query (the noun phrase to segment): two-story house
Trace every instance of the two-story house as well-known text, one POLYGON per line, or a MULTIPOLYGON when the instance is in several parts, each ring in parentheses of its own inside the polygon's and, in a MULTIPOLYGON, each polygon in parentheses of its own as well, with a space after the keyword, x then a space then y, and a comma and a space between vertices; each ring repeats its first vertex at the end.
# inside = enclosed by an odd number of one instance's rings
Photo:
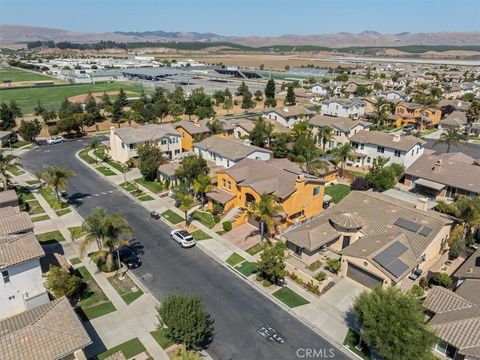
POLYGON ((321 114, 324 115, 344 117, 348 117, 356 119, 363 117, 365 113, 365 109, 366 105, 364 101, 357 99, 351 98, 353 99, 336 99, 326 100, 321 102, 321 114))
POLYGON ((268 112, 264 116, 271 120, 275 121, 288 128, 292 128, 295 123, 302 120, 307 120, 314 116, 316 113, 312 111, 300 106, 291 106, 289 107, 277 108, 266 111, 268 112))
POLYGON ((182 151, 182 136, 171 124, 164 124, 158 125, 151 124, 136 128, 129 127, 121 128, 110 127, 109 150, 109 154, 113 160, 124 163, 138 156, 137 150, 141 145, 149 144, 158 147, 166 158, 170 159, 178 157, 182 151))
POLYGON ((315 84, 310 87, 311 94, 312 93, 317 96, 324 97, 328 95, 329 91, 329 85, 327 84, 315 84))
POLYGON ((380 157, 389 158, 388 164, 394 163, 402 165, 407 168, 415 162, 423 153, 426 142, 419 138, 410 135, 406 136, 401 136, 397 134, 391 134, 378 131, 369 131, 361 130, 355 134, 350 138, 350 142, 355 150, 356 159, 353 161, 348 161, 347 164, 359 167, 370 167, 373 163, 373 159, 380 157))
POLYGON ((403 102, 396 105, 394 116, 388 119, 389 124, 393 126, 402 126, 408 124, 414 124, 422 128, 430 128, 438 125, 441 119, 441 110, 424 106, 419 104, 413 103, 403 102))

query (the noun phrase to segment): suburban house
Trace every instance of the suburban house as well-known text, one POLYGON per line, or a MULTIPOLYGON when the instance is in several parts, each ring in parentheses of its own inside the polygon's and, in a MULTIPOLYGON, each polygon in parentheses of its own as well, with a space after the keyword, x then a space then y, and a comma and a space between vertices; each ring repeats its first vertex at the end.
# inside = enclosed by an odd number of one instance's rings
POLYGON ((388 90, 386 91, 380 92, 378 96, 383 98, 389 101, 400 101, 404 99, 405 97, 405 95, 397 91, 393 90, 388 90))
POLYGON ((211 134, 211 132, 208 126, 209 119, 204 119, 193 121, 185 120, 178 122, 174 124, 175 129, 181 134, 182 138, 181 145, 182 143, 182 150, 186 152, 191 151, 193 147, 193 143, 196 141, 199 141, 211 134))
POLYGON ((468 124, 466 113, 467 112, 457 110, 445 116, 440 122, 438 127, 441 129, 455 128, 461 131, 465 130, 468 124))
POLYGON ((292 128, 295 123, 301 120, 307 120, 315 115, 315 112, 300 106, 292 106, 288 107, 278 108, 268 110, 266 115, 263 115, 268 118, 275 121, 284 126, 288 128, 292 128))
POLYGON ((366 105, 364 101, 357 99, 351 98, 353 99, 336 99, 326 100, 321 102, 321 114, 326 115, 344 117, 348 117, 356 119, 363 117, 365 113, 365 109, 366 105))
MULTIPOLYGON (((312 125, 313 131, 316 134, 320 128, 327 127, 331 128, 334 134, 334 138, 324 145, 326 150, 330 149, 349 142, 350 137, 357 133, 358 131, 363 130, 369 131, 370 123, 359 120, 352 120, 351 118, 339 117, 335 117, 323 115, 317 115, 309 120, 310 125, 312 125)), ((323 147, 321 140, 317 138, 317 143, 323 147)))
POLYGON ((120 128, 110 127, 110 137, 108 145, 109 149, 109 154, 113 160, 121 163, 125 163, 131 159, 138 156, 137 151, 138 147, 147 144, 153 145, 159 147, 162 153, 166 158, 170 159, 178 157, 182 151, 182 135, 170 124, 151 124, 136 128, 128 127, 120 128))
POLYGON ((318 214, 323 210, 324 180, 304 173, 298 165, 286 159, 276 159, 261 161, 248 158, 231 167, 217 173, 217 187, 207 194, 209 201, 209 207, 213 208, 216 204, 221 206, 234 226, 249 222, 258 227, 258 219, 248 218, 247 210, 250 202, 259 202, 263 194, 271 194, 277 196, 283 209, 278 215, 280 223, 278 231, 288 226, 307 219, 318 214), (228 215, 233 213, 233 217, 228 215))
POLYGON ((388 119, 390 125, 399 127, 408 124, 415 124, 424 128, 434 127, 434 126, 438 125, 441 119, 441 110, 427 107, 426 109, 423 105, 413 103, 404 102, 397 104, 394 115, 388 119))
POLYGON ((0 208, 0 235, 24 234, 29 232, 33 232, 34 226, 27 212, 22 212, 18 213, 16 209, 11 207, 0 208))
MULTIPOLYGON (((248 138, 255 126, 255 121, 248 119, 240 119, 236 120, 231 120, 232 125, 234 126, 233 135, 236 138, 245 139, 243 138, 248 138)), ((291 130, 289 128, 273 120, 269 119, 264 120, 268 122, 273 125, 273 133, 287 133, 291 130)))
POLYGON ((405 186, 416 192, 434 199, 454 199, 456 196, 461 195, 472 197, 480 194, 480 163, 474 159, 462 153, 445 153, 440 155, 426 154, 422 156, 406 169, 401 181, 405 186))
POLYGON ((246 158, 261 160, 269 160, 271 157, 272 151, 251 145, 249 140, 242 140, 230 138, 226 138, 221 136, 213 136, 194 144, 193 149, 194 153, 209 161, 213 162, 218 165, 228 169, 240 161, 246 158))
POLYGON ((459 100, 441 100, 438 105, 441 108, 445 106, 452 106, 455 110, 466 111, 467 111, 470 106, 470 103, 468 102, 463 101, 459 100))
POLYGON ((316 95, 324 97, 328 95, 329 91, 328 93, 329 85, 327 84, 315 84, 310 87, 311 94, 312 93, 316 95))
POLYGON ((406 136, 401 136, 397 134, 391 134, 378 131, 370 131, 360 130, 350 138, 350 142, 354 148, 356 158, 353 162, 348 160, 347 164, 359 167, 370 167, 373 163, 373 159, 380 157, 390 158, 388 164, 394 163, 402 165, 407 168, 411 165, 423 154, 424 150, 425 141, 419 138, 410 135, 406 136))
POLYGON ((341 276, 350 278, 367 287, 398 285, 403 289, 408 289, 423 276, 427 274, 429 269, 443 255, 453 221, 451 217, 428 209, 426 199, 420 199, 416 205, 376 192, 353 191, 338 204, 327 210, 317 218, 286 230, 284 235, 290 254, 306 264, 310 264, 320 259, 322 252, 326 249, 341 255, 341 276))
POLYGON ((433 349, 445 358, 452 359, 463 359, 467 360, 480 359, 480 338, 479 334, 480 324, 480 279, 468 279, 463 282, 453 291, 435 285, 427 294, 423 304, 427 311, 429 318, 428 324, 435 332, 438 337, 438 340, 433 349))
POLYGON ((475 250, 461 265, 455 272, 453 276, 456 281, 457 286, 461 285, 465 280, 471 279, 480 280, 480 249, 475 250))
POLYGON ((0 347, 2 360, 17 360, 21 359, 28 360, 85 360, 84 348, 92 343, 91 339, 67 299, 63 297, 10 317, 0 321, 0 347))

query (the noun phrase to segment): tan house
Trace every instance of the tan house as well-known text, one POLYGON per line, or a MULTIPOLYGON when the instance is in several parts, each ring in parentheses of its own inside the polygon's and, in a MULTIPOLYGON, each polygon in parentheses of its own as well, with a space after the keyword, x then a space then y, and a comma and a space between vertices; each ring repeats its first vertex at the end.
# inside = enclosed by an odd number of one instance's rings
POLYGON ((83 348, 93 343, 67 299, 63 297, 0 321, 0 359, 5 360, 50 360, 54 359, 73 360, 86 360, 83 348))
POLYGON ((291 107, 275 108, 267 111, 265 117, 278 123, 288 128, 292 128, 295 123, 302 120, 307 120, 315 115, 315 112, 301 106, 289 106, 291 107))
POLYGON ((422 276, 426 275, 430 267, 446 250, 445 246, 453 222, 452 218, 428 209, 426 200, 414 205, 381 193, 353 191, 338 204, 326 211, 316 219, 286 230, 284 236, 291 255, 308 264, 320 259, 323 249, 328 249, 342 256, 340 276, 350 278, 368 287, 398 285, 405 289, 409 288, 422 276))

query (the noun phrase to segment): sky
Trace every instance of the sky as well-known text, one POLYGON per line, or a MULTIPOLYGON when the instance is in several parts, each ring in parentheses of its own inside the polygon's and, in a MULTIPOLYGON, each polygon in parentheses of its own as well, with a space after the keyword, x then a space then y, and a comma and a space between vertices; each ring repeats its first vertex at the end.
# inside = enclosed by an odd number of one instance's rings
POLYGON ((359 33, 365 30, 371 30, 383 33, 456 31, 480 31, 480 0, 134 0, 0 0, 0 24, 30 25, 63 29, 84 32, 137 31, 150 31, 157 30, 191 32, 210 32, 223 35, 257 36, 276 36, 284 34, 325 34, 343 32, 359 33))

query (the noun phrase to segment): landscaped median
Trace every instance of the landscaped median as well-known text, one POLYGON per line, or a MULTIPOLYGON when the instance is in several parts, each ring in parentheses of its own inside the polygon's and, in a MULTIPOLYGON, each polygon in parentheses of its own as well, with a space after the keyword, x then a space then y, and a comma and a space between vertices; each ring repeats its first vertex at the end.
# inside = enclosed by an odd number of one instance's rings
POLYGON ((183 217, 179 215, 175 212, 173 210, 169 209, 162 213, 161 216, 174 225, 181 223, 183 221, 184 221, 183 217))
POLYGON ((62 234, 57 230, 56 230, 49 232, 40 234, 36 234, 36 237, 38 241, 42 244, 49 244, 66 241, 62 234))
POLYGON ((118 185, 122 188, 141 201, 150 201, 155 199, 151 196, 147 194, 140 189, 139 189, 137 185, 131 182, 125 182, 118 185))
POLYGON ((245 259, 240 255, 236 253, 233 253, 226 261, 228 265, 229 265, 237 271, 246 277, 248 277, 256 273, 257 269, 255 265, 245 259))
POLYGON ((122 298, 125 302, 128 305, 140 297, 144 293, 141 289, 137 287, 133 280, 127 275, 123 276, 123 277, 119 274, 107 278, 112 286, 122 298))
POLYGON ((305 299, 287 287, 282 287, 282 288, 273 293, 272 295, 289 307, 292 308, 308 304, 310 302, 309 301, 305 299))

